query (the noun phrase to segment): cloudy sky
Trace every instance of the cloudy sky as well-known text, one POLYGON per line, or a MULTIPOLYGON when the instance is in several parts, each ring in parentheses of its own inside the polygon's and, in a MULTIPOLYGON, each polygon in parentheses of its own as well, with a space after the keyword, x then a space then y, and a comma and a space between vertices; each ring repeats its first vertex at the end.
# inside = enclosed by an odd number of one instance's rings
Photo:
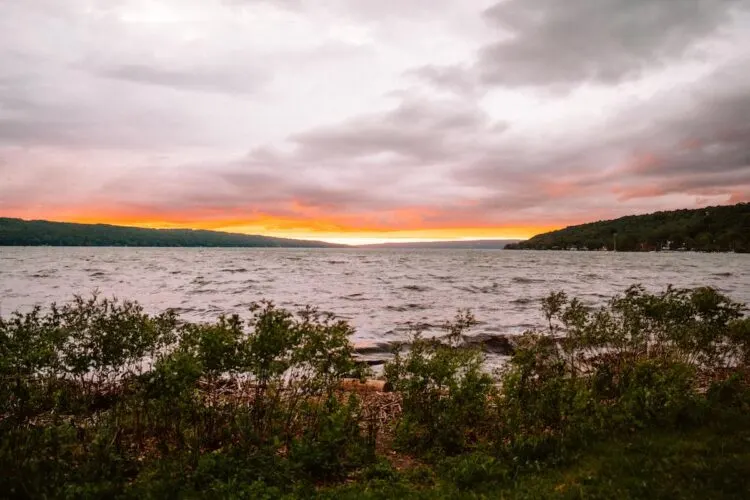
POLYGON ((352 242, 396 238, 525 237, 551 228, 628 214, 750 200, 750 0, 85 0, 0 0, 0 216, 168 227, 196 227, 352 242))

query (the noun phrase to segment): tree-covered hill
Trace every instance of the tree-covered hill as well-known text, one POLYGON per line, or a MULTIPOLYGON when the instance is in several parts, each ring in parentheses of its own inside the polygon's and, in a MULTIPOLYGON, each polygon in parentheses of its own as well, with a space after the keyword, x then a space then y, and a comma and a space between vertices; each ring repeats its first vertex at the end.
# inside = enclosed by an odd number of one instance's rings
POLYGON ((40 221, 28 221, 10 218, 0 218, 0 246, 139 246, 162 247, 299 247, 309 248, 338 246, 322 242, 280 238, 202 230, 176 229, 151 229, 100 224, 81 224, 40 221))
POLYGON ((535 236, 528 240, 507 246, 508 249, 530 249, 545 250, 564 249, 597 250, 602 249, 623 251, 677 250, 750 252, 750 203, 742 203, 734 205, 658 212, 645 215, 628 216, 613 220, 596 222, 573 226, 535 236))

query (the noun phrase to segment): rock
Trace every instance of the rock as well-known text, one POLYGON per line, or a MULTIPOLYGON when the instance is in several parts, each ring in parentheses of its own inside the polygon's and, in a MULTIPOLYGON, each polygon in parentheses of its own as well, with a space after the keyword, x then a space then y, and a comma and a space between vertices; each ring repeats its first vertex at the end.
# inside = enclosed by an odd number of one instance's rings
POLYGON ((370 340, 358 340, 353 342, 353 348, 355 353, 361 355, 382 354, 386 354, 390 353, 392 346, 389 342, 378 342, 370 340))
POLYGON ((388 342, 378 342, 370 340, 359 340, 353 342, 354 354, 355 359, 365 363, 370 367, 384 365, 392 356, 392 344, 388 342))
POLYGON ((463 345, 472 346, 479 346, 483 348, 485 352, 503 356, 510 356, 514 354, 515 350, 515 339, 513 335, 494 334, 483 333, 475 335, 463 337, 463 345))
POLYGON ((358 359, 366 364, 371 367, 383 365, 387 362, 387 359, 383 358, 358 358, 358 359))

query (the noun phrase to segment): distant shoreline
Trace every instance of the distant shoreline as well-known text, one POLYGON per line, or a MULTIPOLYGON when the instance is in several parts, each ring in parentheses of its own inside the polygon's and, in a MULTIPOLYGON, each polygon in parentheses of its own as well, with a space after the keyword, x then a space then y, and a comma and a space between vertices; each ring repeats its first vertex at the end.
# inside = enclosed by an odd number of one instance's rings
POLYGON ((616 251, 610 250, 591 250, 581 249, 575 250, 561 249, 523 248, 504 246, 491 247, 467 246, 413 246, 361 245, 309 246, 264 246, 218 245, 119 245, 113 244, 91 245, 81 245, 63 244, 59 245, 39 244, 12 244, 0 243, 0 248, 71 248, 94 249, 218 249, 267 250, 271 249, 284 250, 389 250, 420 250, 426 251, 435 250, 464 250, 497 251, 546 252, 573 253, 578 252, 599 254, 608 253, 646 254, 650 253, 669 254, 750 254, 746 251, 700 250, 695 249, 682 251, 668 250, 620 250, 616 251))
POLYGON ((295 239, 204 230, 180 229, 156 229, 100 224, 84 224, 43 221, 28 221, 20 219, 0 218, 0 246, 96 247, 144 247, 167 248, 185 247, 208 248, 338 248, 343 246, 320 241, 295 239))
POLYGON ((529 248, 507 247, 504 250, 525 251, 554 252, 574 252, 597 253, 662 253, 675 254, 698 253, 709 253, 732 254, 748 254, 750 252, 741 250, 740 251, 736 250, 731 251, 727 250, 703 250, 699 249, 681 250, 639 250, 635 249, 631 250, 599 250, 577 249, 576 250, 557 248, 529 248))

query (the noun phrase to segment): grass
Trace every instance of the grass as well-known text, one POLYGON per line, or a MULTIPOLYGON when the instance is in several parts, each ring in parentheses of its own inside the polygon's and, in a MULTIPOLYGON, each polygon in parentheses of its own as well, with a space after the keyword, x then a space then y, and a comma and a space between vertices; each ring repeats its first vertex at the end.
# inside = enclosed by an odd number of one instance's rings
POLYGON ((387 477, 367 480, 365 475, 352 484, 320 491, 320 497, 334 499, 450 498, 537 499, 549 498, 570 499, 746 499, 750 490, 750 416, 733 414, 722 416, 712 423, 693 429, 648 431, 619 436, 596 443, 580 451, 565 464, 512 474, 500 463, 485 455, 478 454, 463 456, 458 464, 454 461, 427 468, 381 473, 387 477))

